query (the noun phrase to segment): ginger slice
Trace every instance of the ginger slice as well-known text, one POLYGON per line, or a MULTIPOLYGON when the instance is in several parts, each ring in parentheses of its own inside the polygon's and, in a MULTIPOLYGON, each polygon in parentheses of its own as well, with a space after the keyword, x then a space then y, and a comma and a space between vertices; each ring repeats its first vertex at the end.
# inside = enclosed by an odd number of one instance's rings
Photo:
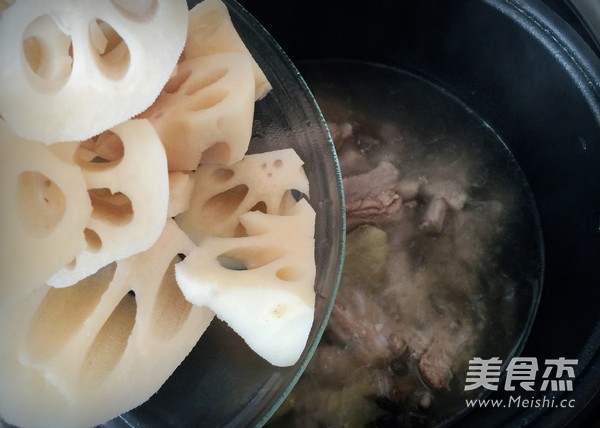
POLYGON ((11 131, 4 121, 0 119, 0 192, 2 199, 0 206, 0 309, 14 300, 31 292, 85 248, 84 230, 90 219, 92 209, 81 170, 78 166, 63 161, 42 144, 20 138, 11 131))
MULTIPOLYGON (((251 55, 246 46, 240 37, 233 24, 226 6, 221 0, 204 0, 191 9, 189 15, 188 35, 183 54, 184 59, 189 59, 211 54, 229 52, 242 52, 251 55)), ((253 58, 252 63, 255 81, 255 99, 258 100, 264 97, 272 88, 264 73, 253 58)))
POLYGON ((114 161, 97 163, 85 161, 78 157, 78 151, 73 150, 74 145, 54 145, 54 149, 81 166, 93 207, 93 212, 85 229, 88 245, 76 258, 53 275, 48 281, 51 286, 62 287, 72 285, 106 265, 145 250, 152 246, 160 234, 166 222, 169 196, 169 185, 166 155, 162 144, 155 130, 147 120, 139 119, 128 121, 112 129, 112 133, 123 142, 123 158, 114 161))
POLYGON ((239 219, 242 214, 252 210, 262 211, 269 214, 280 215, 285 214, 288 208, 296 203, 290 191, 295 190, 309 197, 309 183, 303 168, 303 162, 293 149, 283 149, 257 154, 247 155, 239 162, 229 167, 205 164, 200 165, 194 174, 195 183, 189 209, 176 217, 178 225, 197 243, 207 236, 215 236, 226 237, 239 236, 245 233, 239 219))
POLYGON ((175 266, 177 281, 186 299, 195 305, 208 307, 244 339, 251 349, 275 366, 289 366, 296 363, 304 350, 313 321, 315 300, 314 283, 315 279, 314 236, 315 212, 306 200, 302 198, 285 216, 271 215, 257 211, 245 213, 240 219, 249 234, 245 237, 233 238, 210 237, 205 239, 184 260, 175 266))
POLYGON ((240 53, 224 53, 184 61, 178 65, 176 71, 154 104, 139 117, 148 118, 156 129, 166 149, 170 170, 195 170, 200 162, 230 164, 239 161, 247 151, 252 131, 254 108, 254 85, 250 57, 240 53))
POLYGON ((29 0, 16 2, 3 11, 0 23, 0 114, 18 135, 46 143, 84 140, 131 118, 152 104, 169 78, 183 49, 187 35, 188 11, 185 0, 154 0, 142 1, 110 0, 29 0))
POLYGON ((193 306, 185 300, 175 281, 174 264, 180 260, 178 254, 188 254, 194 246, 173 221, 169 219, 160 238, 152 248, 131 258, 113 263, 75 286, 60 289, 44 286, 0 314, 0 417, 17 426, 77 428, 101 424, 141 404, 156 392, 189 353, 214 317, 210 309, 193 306))

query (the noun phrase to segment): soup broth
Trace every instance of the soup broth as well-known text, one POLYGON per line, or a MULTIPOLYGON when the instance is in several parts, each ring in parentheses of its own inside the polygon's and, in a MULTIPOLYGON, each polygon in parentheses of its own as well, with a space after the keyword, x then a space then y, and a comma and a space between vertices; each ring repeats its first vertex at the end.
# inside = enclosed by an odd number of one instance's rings
POLYGON ((499 357, 505 362, 520 351, 534 314, 540 294, 543 262, 542 241, 534 201, 523 174, 500 137, 483 120, 443 89, 411 74, 393 68, 357 62, 330 61, 301 63, 300 69, 320 105, 335 142, 344 180, 348 232, 344 272, 331 319, 316 353, 294 390, 270 423, 274 426, 418 426, 427 427, 441 424, 466 411, 465 400, 486 392, 464 388, 470 359, 499 357))

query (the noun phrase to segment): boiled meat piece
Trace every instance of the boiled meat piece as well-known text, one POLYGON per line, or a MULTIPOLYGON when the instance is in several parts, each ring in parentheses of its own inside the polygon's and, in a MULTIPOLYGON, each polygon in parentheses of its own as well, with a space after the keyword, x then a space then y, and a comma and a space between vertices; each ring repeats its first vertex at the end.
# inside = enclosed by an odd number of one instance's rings
POLYGON ((365 224, 378 219, 390 218, 400 210, 402 200, 399 194, 394 190, 399 176, 399 172, 393 164, 387 161, 382 161, 378 166, 369 172, 349 177, 343 179, 343 183, 346 201, 346 212, 348 229, 352 229, 361 224, 365 224))

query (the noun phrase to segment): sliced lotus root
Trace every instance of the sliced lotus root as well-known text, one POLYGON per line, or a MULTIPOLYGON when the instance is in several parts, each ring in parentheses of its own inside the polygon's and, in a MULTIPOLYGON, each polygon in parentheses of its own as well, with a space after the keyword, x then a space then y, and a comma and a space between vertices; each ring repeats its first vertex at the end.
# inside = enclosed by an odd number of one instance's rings
POLYGON ((64 161, 51 152, 46 145, 17 137, 0 118, 0 194, 2 198, 0 205, 0 309, 15 299, 25 295, 41 284, 86 247, 84 230, 90 219, 92 209, 82 172, 79 167, 64 161))
POLYGON ((315 213, 306 200, 302 198, 285 216, 271 215, 257 211, 244 214, 240 220, 248 232, 248 236, 237 238, 208 237, 181 262, 175 268, 177 281, 186 299, 196 305, 210 307, 220 319, 228 323, 231 328, 238 333, 257 354, 276 366, 288 366, 296 363, 303 351, 313 322, 315 298, 314 285, 315 278, 314 233, 315 213))
MULTIPOLYGON (((183 55, 184 59, 189 59, 211 54, 230 52, 241 52, 251 55, 240 37, 233 24, 226 6, 221 0, 204 0, 191 9, 189 16, 189 23, 187 40, 183 55)), ((255 99, 259 99, 265 96, 270 90, 271 86, 265 75, 253 58, 252 63, 255 80, 255 99)))
POLYGON ((256 210, 275 215, 285 214, 296 201, 292 195, 292 189, 309 196, 309 183, 303 168, 303 162, 292 148, 244 156, 243 160, 229 167, 203 164, 195 171, 195 184, 190 203, 190 209, 177 216, 176 220, 182 229, 197 243, 207 236, 231 237, 244 235, 245 231, 239 220, 241 215, 249 211, 256 210))
POLYGON ((11 424, 26 427, 77 427, 96 426, 145 402, 168 378, 192 349, 215 315, 207 308, 195 307, 185 300, 175 281, 174 266, 180 259, 179 254, 188 254, 194 245, 170 219, 159 240, 147 251, 109 265, 72 287, 58 289, 45 286, 0 314, 0 416, 11 424))
POLYGON ((155 103, 139 117, 148 118, 156 128, 166 149, 170 170, 195 170, 201 161, 222 164, 231 164, 241 159, 247 151, 252 131, 254 108, 253 96, 254 84, 249 56, 238 53, 227 53, 208 56, 185 61, 178 65, 175 73, 155 103))
POLYGON ((147 108, 156 98, 172 73, 185 44, 188 20, 187 3, 183 0, 19 0, 3 11, 0 23, 0 113, 18 135, 46 143, 85 140, 130 118, 147 108))
POLYGON ((147 120, 139 119, 126 122, 112 129, 112 133, 121 140, 123 148, 123 157, 110 162, 89 160, 88 154, 79 157, 80 150, 71 151, 70 158, 81 166, 92 204, 93 212, 85 230, 88 246, 71 262, 65 266, 48 280, 49 284, 55 287, 65 287, 75 283, 115 260, 119 260, 145 250, 152 246, 160 234, 166 222, 169 196, 169 184, 166 158, 164 148, 153 127, 147 120))
POLYGON ((169 196, 168 217, 174 217, 190 208, 190 199, 192 194, 194 182, 193 174, 191 172, 179 171, 174 171, 169 173, 169 196))

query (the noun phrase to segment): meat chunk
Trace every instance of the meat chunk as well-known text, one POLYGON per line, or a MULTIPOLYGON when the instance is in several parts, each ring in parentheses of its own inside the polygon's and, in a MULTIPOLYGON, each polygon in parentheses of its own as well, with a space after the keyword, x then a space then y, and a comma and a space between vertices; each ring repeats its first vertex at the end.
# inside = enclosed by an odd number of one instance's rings
POLYGON ((352 125, 348 122, 340 123, 328 121, 327 123, 335 148, 338 149, 342 146, 347 138, 351 137, 353 133, 353 129, 352 125))
POLYGON ((401 197, 395 190, 399 175, 398 169, 391 163, 383 160, 377 167, 366 173, 344 178, 343 183, 346 201, 346 212, 348 228, 351 229, 359 225, 382 219, 390 218, 395 214, 399 213, 402 202, 401 197))
POLYGON ((349 177, 366 173, 372 170, 373 167, 365 155, 353 144, 345 144, 337 151, 341 172, 343 177, 349 177))
POLYGON ((397 330, 394 324, 375 301, 363 291, 355 288, 343 287, 339 292, 330 319, 329 328, 332 334, 339 342, 344 344, 347 349, 356 360, 362 364, 373 364, 390 360, 393 356, 403 350, 403 342, 398 341, 397 330))

